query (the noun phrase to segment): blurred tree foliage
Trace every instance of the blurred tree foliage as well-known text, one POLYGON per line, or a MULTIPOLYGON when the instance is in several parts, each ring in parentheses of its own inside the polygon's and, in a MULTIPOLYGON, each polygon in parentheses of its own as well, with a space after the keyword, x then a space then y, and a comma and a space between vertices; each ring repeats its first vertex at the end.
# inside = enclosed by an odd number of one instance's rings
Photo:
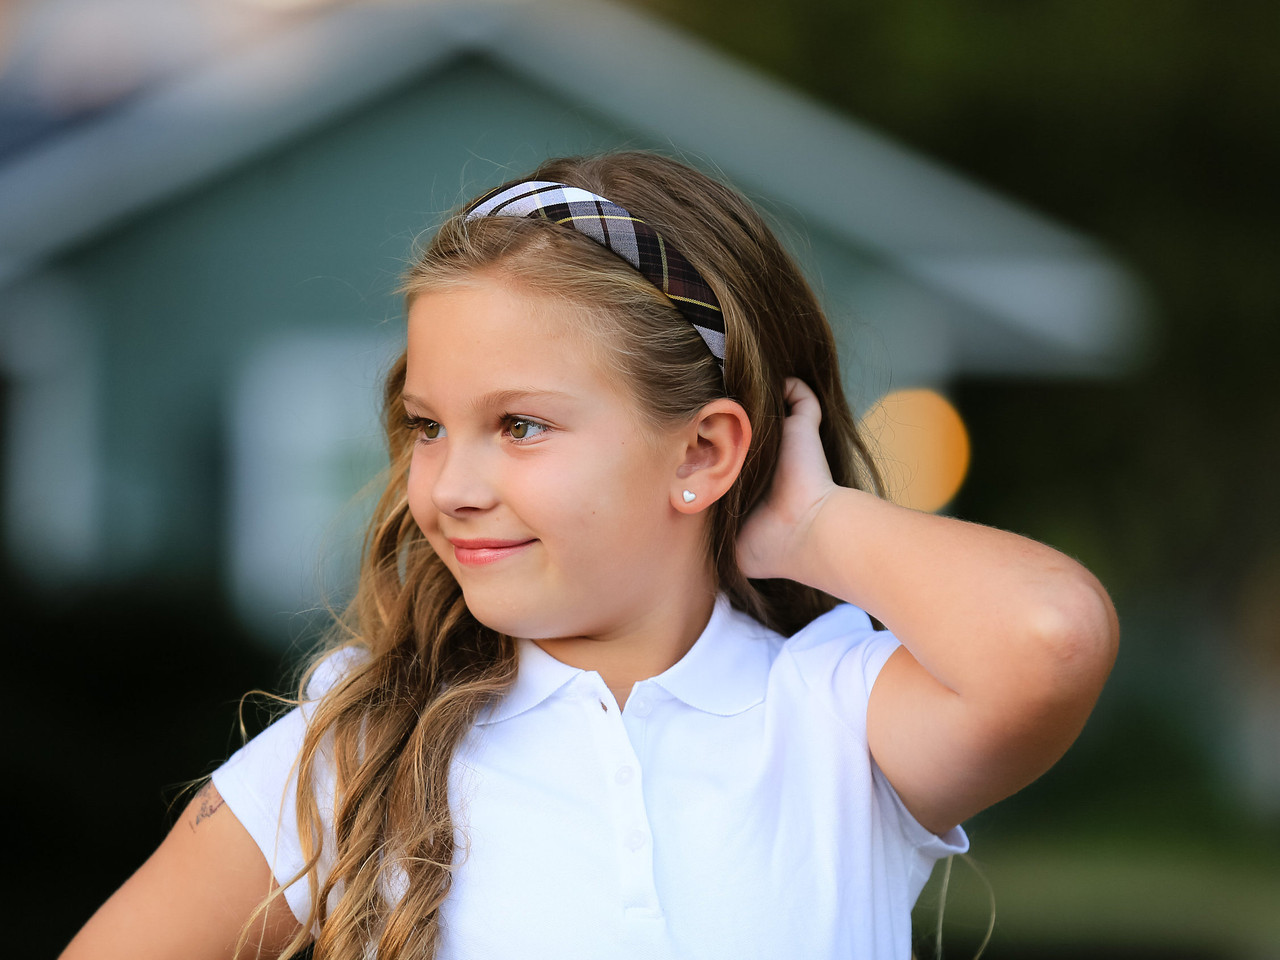
MULTIPOLYGON (((1225 762, 1186 704, 1211 714, 1204 669, 1219 674, 1219 702, 1231 699, 1231 670, 1268 672, 1280 697, 1280 401, 1275 358, 1280 355, 1280 5, 1273 0, 631 0, 713 45, 1100 240, 1144 278, 1155 306, 1143 363, 1119 381, 969 381, 952 386, 973 435, 973 471, 952 511, 964 517, 1016 530, 1055 544, 1085 562, 1113 590, 1127 633, 1123 703, 1104 703, 1099 717, 1105 730, 1129 731, 1097 747, 1100 769, 1150 790, 1153 763, 1132 763, 1134 746, 1170 763, 1164 780, 1189 784, 1187 745, 1200 737, 1202 771, 1225 762), (1107 709, 1128 714, 1128 723, 1106 726, 1107 709), (1164 730, 1167 750, 1151 746, 1164 730)), ((1203 783, 1187 815, 1203 814, 1203 783)), ((1049 780, 1068 778, 1073 756, 1049 780)))
POLYGON ((956 391, 975 435, 975 470, 955 512, 1046 538, 1083 558, 1122 597, 1153 592, 1203 596, 1229 617, 1238 585, 1280 545, 1280 406, 1272 373, 1280 346, 1280 192, 1275 179, 1280 163, 1280 5, 1270 0, 1150 3, 1127 0, 1060 0, 1021 4, 1003 0, 899 0, 875 3, 816 0, 633 0, 764 71, 1105 242, 1148 283, 1156 305, 1146 363, 1121 382, 959 384, 956 391))

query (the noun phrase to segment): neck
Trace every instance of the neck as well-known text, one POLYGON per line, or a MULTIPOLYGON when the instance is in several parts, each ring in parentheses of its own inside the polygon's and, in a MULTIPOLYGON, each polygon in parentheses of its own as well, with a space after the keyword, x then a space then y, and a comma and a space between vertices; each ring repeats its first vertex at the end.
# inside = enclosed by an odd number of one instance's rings
POLYGON ((613 694, 619 708, 623 707, 635 683, 660 674, 675 664, 689 651, 708 623, 714 606, 714 593, 708 589, 700 592, 684 591, 683 602, 651 603, 612 629, 594 636, 535 640, 538 646, 560 661, 578 668, 597 672, 613 694))

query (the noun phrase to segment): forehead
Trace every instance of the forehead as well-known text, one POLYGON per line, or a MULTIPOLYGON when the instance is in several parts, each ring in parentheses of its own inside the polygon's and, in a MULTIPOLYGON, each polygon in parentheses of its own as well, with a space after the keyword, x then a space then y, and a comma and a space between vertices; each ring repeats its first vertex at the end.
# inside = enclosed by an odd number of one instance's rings
POLYGON ((408 309, 406 392, 419 396, 513 389, 557 390, 577 395, 607 394, 630 398, 630 393, 602 360, 602 345, 592 333, 592 320, 582 309, 553 296, 521 289, 496 280, 481 279, 425 291, 413 299, 408 309))

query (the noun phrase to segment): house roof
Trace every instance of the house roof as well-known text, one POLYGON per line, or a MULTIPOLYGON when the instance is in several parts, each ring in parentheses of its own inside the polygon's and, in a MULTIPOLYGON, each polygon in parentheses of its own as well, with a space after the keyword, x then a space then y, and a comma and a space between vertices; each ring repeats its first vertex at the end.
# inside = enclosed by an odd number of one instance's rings
POLYGON ((149 84, 117 104, 45 137, 0 161, 0 287, 143 208, 148 208, 463 55, 482 55, 616 121, 694 155, 715 158, 723 174, 933 289, 1041 346, 1035 367, 1044 373, 1110 372, 1134 356, 1143 313, 1142 291, 1132 277, 1096 243, 767 78, 641 12, 603 0, 386 0, 336 7, 149 84))

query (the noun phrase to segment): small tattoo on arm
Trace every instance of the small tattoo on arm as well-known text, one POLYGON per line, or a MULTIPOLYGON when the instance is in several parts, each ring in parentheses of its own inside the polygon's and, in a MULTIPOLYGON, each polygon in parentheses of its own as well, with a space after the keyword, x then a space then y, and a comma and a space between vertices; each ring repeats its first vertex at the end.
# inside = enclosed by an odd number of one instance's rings
POLYGON ((202 787, 194 799, 200 800, 194 820, 190 824, 192 831, 204 820, 212 816, 224 803, 223 798, 219 795, 211 782, 202 787))

